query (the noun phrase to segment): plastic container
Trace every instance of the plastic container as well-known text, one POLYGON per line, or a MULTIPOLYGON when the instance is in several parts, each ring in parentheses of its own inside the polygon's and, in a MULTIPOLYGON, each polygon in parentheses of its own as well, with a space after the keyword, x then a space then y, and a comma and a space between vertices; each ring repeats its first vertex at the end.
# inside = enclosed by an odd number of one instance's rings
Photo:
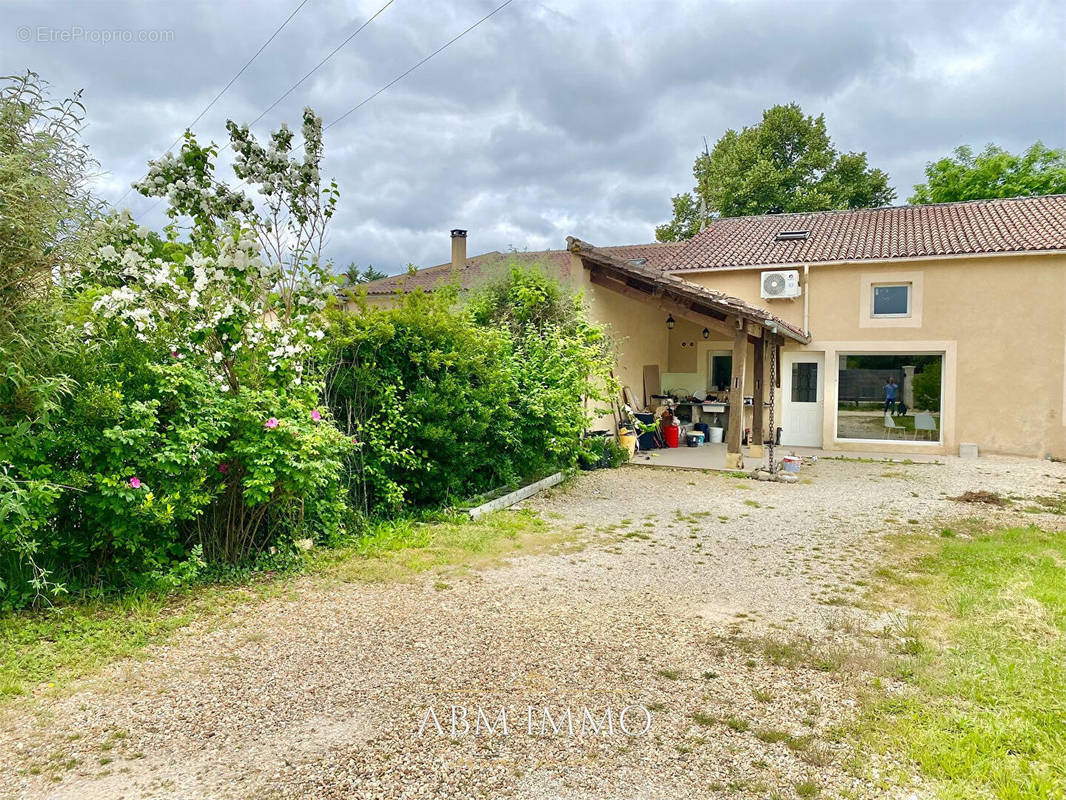
MULTIPOLYGON (((656 448, 655 435, 655 431, 648 431, 638 434, 638 449, 641 451, 648 451, 656 448)), ((654 415, 649 413, 635 413, 636 419, 645 425, 652 425, 655 421, 654 415)))
POLYGON ((686 436, 686 444, 690 447, 697 447, 704 444, 704 435, 702 431, 691 431, 686 436))
POLYGON ((666 425, 663 430, 668 448, 675 448, 679 447, 680 429, 679 425, 666 425))
POLYGON ((709 442, 714 443, 719 443, 723 442, 724 429, 720 427, 709 427, 709 442))
POLYGON ((782 468, 784 472, 791 473, 799 473, 802 460, 799 456, 785 456, 782 460, 782 468))
POLYGON ((632 458, 636 449, 637 437, 631 429, 627 428, 621 428, 618 435, 621 447, 629 453, 630 458, 632 458))

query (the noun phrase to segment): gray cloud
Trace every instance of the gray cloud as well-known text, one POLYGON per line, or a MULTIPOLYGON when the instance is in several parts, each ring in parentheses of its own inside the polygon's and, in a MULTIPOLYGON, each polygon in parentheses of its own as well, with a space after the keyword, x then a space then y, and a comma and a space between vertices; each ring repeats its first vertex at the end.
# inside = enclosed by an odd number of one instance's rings
MULTIPOLYGON (((837 0, 794 2, 731 2, 624 3, 515 0, 510 7, 327 133, 327 172, 341 184, 342 198, 328 247, 334 259, 396 271, 410 261, 423 266, 448 259, 448 228, 470 228, 470 251, 560 247, 568 233, 605 245, 652 240, 654 226, 670 216, 670 196, 690 188, 692 162, 706 135, 712 143, 725 129, 755 123, 766 106, 796 100, 809 113, 824 113, 839 148, 868 151, 871 163, 888 170, 902 201, 922 178, 924 165, 962 143, 1022 148, 1039 138, 1054 146, 1066 146, 1066 70, 1061 52, 1066 15, 1053 1, 856 3, 837 0)), ((61 94, 83 88, 90 123, 84 134, 105 171, 96 182, 102 196, 116 202, 151 157, 161 153, 292 10, 297 1, 169 4, 105 0, 91 4, 8 2, 0 29, 0 72, 39 71, 61 94), (69 32, 82 31, 169 31, 170 41, 101 42, 49 40, 50 31, 69 32)), ((254 128, 262 136, 285 120, 296 124, 303 105, 311 104, 328 123, 495 6, 493 0, 460 0, 446 5, 398 1, 254 128)), ((224 120, 250 121, 380 6, 382 0, 312 0, 195 128, 201 140, 225 141, 224 120)), ((150 225, 164 221, 157 203, 132 195, 125 202, 150 225)))

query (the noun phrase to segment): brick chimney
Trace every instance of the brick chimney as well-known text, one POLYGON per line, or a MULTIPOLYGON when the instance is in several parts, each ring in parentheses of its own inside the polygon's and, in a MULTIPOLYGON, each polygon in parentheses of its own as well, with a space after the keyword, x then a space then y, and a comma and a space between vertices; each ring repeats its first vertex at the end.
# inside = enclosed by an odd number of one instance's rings
POLYGON ((464 268, 467 260, 466 249, 467 231, 462 229, 452 229, 450 233, 451 235, 451 260, 452 268, 458 270, 464 268))

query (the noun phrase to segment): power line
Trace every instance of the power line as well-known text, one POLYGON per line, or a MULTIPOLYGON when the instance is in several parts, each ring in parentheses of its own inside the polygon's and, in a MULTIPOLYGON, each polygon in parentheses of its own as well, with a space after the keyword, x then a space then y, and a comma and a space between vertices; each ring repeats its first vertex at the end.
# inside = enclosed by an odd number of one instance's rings
MULTIPOLYGON (((499 12, 515 0, 506 0, 498 6, 428 55, 348 110, 331 122, 323 126, 323 131, 333 127, 416 70, 499 12)), ((162 202, 163 198, 159 198, 145 213, 149 213, 162 202)), ((302 140, 289 151, 294 152, 305 145, 302 140)), ((392 0, 374 15, 380 14, 393 0, 392 0)), ((242 179, 235 188, 246 182, 242 179)), ((373 16, 360 29, 371 21, 373 16)), ((301 79, 296 85, 305 80, 301 79)), ((269 107, 265 113, 270 110, 269 107)), ((256 121, 261 119, 262 115, 256 121)))
POLYGON ((331 128, 349 116, 360 108, 416 70, 430 60, 510 4, 514 0, 506 0, 504 2, 433 52, 369 96, 348 110, 324 127, 323 131, 331 128))
MULTIPOLYGON (((274 108, 319 69, 351 41, 365 28, 390 6, 396 0, 387 0, 387 2, 373 14, 368 18, 351 34, 346 38, 319 62, 308 72, 276 99, 248 125, 249 129, 261 120, 274 108)), ((144 213, 149 215, 162 201, 162 197, 147 209, 144 213)), ((232 144, 228 142, 221 150, 231 149, 232 144)), ((172 149, 182 137, 180 137, 171 147, 172 149)), ((304 0, 301 6, 309 0, 304 0)), ((299 11, 299 6, 296 10, 299 11)), ((130 192, 127 189, 127 194, 130 192)))
POLYGON ((283 100, 327 62, 391 5, 395 0, 389 0, 370 17, 308 72, 289 88, 248 125, 249 129, 256 124, 283 100))
MULTIPOLYGON (((249 66, 287 25, 290 20, 298 13, 309 0, 303 0, 283 23, 243 66, 240 70, 226 85, 193 121, 188 127, 191 129, 217 101, 233 84, 249 66)), ((172 149, 182 138, 180 135, 171 147, 172 149)))
MULTIPOLYGON (((299 4, 251 57, 244 64, 240 69, 185 129, 192 129, 215 104, 232 86, 248 68, 306 4, 310 0, 302 0, 299 4)), ((120 198, 115 205, 120 204, 133 189, 132 184, 120 198)), ((183 139, 183 134, 180 134, 167 150, 171 150, 183 139)))
MULTIPOLYGON (((261 120, 274 108, 344 47, 391 5, 396 0, 389 0, 353 32, 308 72, 282 94, 252 121, 248 126, 250 128, 261 120)), ((149 214, 158 206, 162 199, 160 198, 143 213, 149 214)), ((231 143, 227 143, 221 150, 231 149, 231 143)))

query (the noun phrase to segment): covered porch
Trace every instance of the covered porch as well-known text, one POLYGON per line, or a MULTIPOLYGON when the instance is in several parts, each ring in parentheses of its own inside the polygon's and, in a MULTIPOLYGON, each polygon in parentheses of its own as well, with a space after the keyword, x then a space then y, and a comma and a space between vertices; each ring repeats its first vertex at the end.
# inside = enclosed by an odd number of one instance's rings
MULTIPOLYGON (((715 401, 725 427, 724 442, 695 448, 676 448, 660 451, 657 460, 702 460, 708 464, 697 468, 738 469, 743 467, 747 439, 746 455, 761 462, 764 456, 764 444, 772 439, 775 410, 771 406, 781 385, 780 364, 781 347, 788 341, 806 345, 810 340, 809 336, 766 310, 651 268, 637 260, 625 260, 571 236, 567 247, 580 261, 591 287, 636 301, 661 313, 663 331, 682 322, 697 332, 700 339, 724 342, 729 356, 729 366, 716 387, 715 401), (693 450, 692 454, 682 454, 682 450, 693 450)), ((643 403, 650 410, 655 408, 655 393, 643 387, 643 403)), ((677 387, 663 386, 661 391, 677 387)))

